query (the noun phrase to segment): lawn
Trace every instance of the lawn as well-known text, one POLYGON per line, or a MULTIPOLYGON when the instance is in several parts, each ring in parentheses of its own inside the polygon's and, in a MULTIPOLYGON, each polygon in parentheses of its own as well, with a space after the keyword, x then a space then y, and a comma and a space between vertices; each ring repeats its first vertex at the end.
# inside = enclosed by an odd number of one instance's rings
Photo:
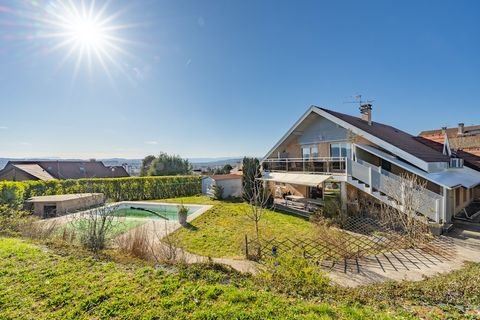
MULTIPOLYGON (((205 256, 216 257, 244 258, 244 240, 246 234, 250 239, 255 236, 254 222, 247 217, 245 212, 250 208, 247 204, 236 201, 215 201, 203 196, 190 197, 162 200, 158 201, 163 202, 193 204, 208 204, 214 206, 192 222, 190 227, 177 230, 174 235, 180 242, 181 246, 189 252, 205 256)), ((285 238, 308 237, 313 236, 316 231, 315 225, 304 218, 295 215, 267 210, 259 224, 261 236, 265 238, 285 238)))
POLYGON ((0 319, 128 319, 331 319, 393 319, 392 314, 377 310, 373 307, 346 305, 290 298, 260 289, 248 277, 217 267, 203 265, 155 269, 146 263, 124 264, 91 257, 77 249, 59 254, 18 239, 0 239, 0 319))

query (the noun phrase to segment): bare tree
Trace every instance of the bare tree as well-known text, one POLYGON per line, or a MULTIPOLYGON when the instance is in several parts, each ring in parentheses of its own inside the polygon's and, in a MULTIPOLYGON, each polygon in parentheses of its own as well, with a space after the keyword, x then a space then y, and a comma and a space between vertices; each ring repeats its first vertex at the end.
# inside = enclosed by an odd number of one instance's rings
POLYGON ((248 206, 245 212, 247 218, 253 221, 255 228, 256 237, 258 240, 260 236, 259 223, 263 217, 265 212, 267 208, 271 206, 271 201, 272 197, 269 188, 265 188, 262 181, 256 181, 250 189, 250 192, 243 194, 248 200, 248 206))
POLYGON ((418 213, 427 211, 425 205, 432 201, 427 194, 426 187, 427 183, 414 174, 402 174, 397 178, 388 178, 386 185, 386 193, 390 199, 390 204, 381 203, 379 213, 382 219, 394 230, 398 230, 402 232, 411 246, 414 246, 423 241, 428 233, 427 217, 418 213))
POLYGON ((70 222, 75 230, 77 230, 80 236, 80 241, 83 246, 96 253, 97 252, 104 249, 108 241, 108 237, 114 229, 116 227, 118 227, 118 216, 115 211, 118 209, 118 206, 109 206, 105 206, 94 208, 75 215, 74 219, 70 222))

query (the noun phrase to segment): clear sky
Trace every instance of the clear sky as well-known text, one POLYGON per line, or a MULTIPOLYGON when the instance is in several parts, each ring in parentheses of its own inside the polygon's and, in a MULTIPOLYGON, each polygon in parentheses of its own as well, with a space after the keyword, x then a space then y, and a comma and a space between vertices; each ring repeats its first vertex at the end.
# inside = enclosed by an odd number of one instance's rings
MULTIPOLYGON (((263 155, 312 104, 352 114, 358 114, 357 105, 343 103, 359 92, 374 101, 373 120, 391 124, 414 134, 422 130, 449 125, 480 123, 480 1, 320 1, 241 0, 195 1, 128 1, 112 0, 101 15, 109 31, 110 46, 102 48, 103 64, 93 51, 105 39, 94 33, 76 33, 73 41, 62 19, 61 0, 0 0, 0 157, 141 157, 163 151, 189 157, 263 155), (76 68, 81 46, 74 42, 84 41, 89 44, 76 68), (87 57, 88 47, 93 57, 89 65, 87 57), (52 16, 63 23, 52 23, 52 16)), ((96 0, 94 10, 95 16, 106 1, 96 0)), ((70 0, 80 9, 81 2, 70 0)))

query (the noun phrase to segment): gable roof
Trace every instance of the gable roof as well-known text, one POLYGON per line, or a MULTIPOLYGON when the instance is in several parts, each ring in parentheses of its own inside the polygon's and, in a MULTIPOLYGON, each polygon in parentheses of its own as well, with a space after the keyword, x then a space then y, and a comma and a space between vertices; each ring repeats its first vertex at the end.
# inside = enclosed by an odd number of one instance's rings
POLYGON ((386 150, 423 170, 428 172, 437 170, 446 167, 449 160, 449 157, 438 151, 427 146, 420 142, 413 136, 399 129, 377 122, 372 122, 372 126, 360 118, 331 110, 315 106, 311 106, 307 111, 267 154, 264 159, 268 158, 284 141, 288 139, 303 122, 307 120, 312 113, 319 115, 339 125, 368 140, 386 150))
POLYGON ((40 180, 65 179, 96 178, 105 178, 126 177, 130 176, 122 166, 113 166, 107 167, 100 161, 73 161, 63 160, 55 161, 50 160, 46 161, 9 161, 3 170, 0 171, 0 172, 9 170, 13 167, 19 170, 21 170, 40 180))
POLYGON ((52 176, 50 174, 37 164, 14 164, 13 166, 23 171, 40 180, 53 180, 56 179, 52 176))
POLYGON ((401 149, 417 158, 427 162, 444 162, 449 161, 449 157, 438 151, 418 141, 416 137, 396 128, 382 123, 374 122, 370 125, 365 121, 360 118, 330 110, 323 108, 318 108, 320 109, 368 133, 396 147, 401 149))

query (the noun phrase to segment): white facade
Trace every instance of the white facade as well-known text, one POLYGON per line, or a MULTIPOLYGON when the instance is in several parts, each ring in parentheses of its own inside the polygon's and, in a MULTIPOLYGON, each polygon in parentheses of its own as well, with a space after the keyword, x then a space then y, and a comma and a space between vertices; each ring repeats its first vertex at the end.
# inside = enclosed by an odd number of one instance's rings
POLYGON ((242 193, 242 181, 241 177, 236 176, 230 177, 227 175, 225 176, 216 176, 219 178, 215 178, 215 176, 209 177, 204 177, 202 180, 202 193, 209 196, 213 196, 213 186, 215 185, 219 186, 223 188, 223 198, 232 197, 241 197, 242 193))

